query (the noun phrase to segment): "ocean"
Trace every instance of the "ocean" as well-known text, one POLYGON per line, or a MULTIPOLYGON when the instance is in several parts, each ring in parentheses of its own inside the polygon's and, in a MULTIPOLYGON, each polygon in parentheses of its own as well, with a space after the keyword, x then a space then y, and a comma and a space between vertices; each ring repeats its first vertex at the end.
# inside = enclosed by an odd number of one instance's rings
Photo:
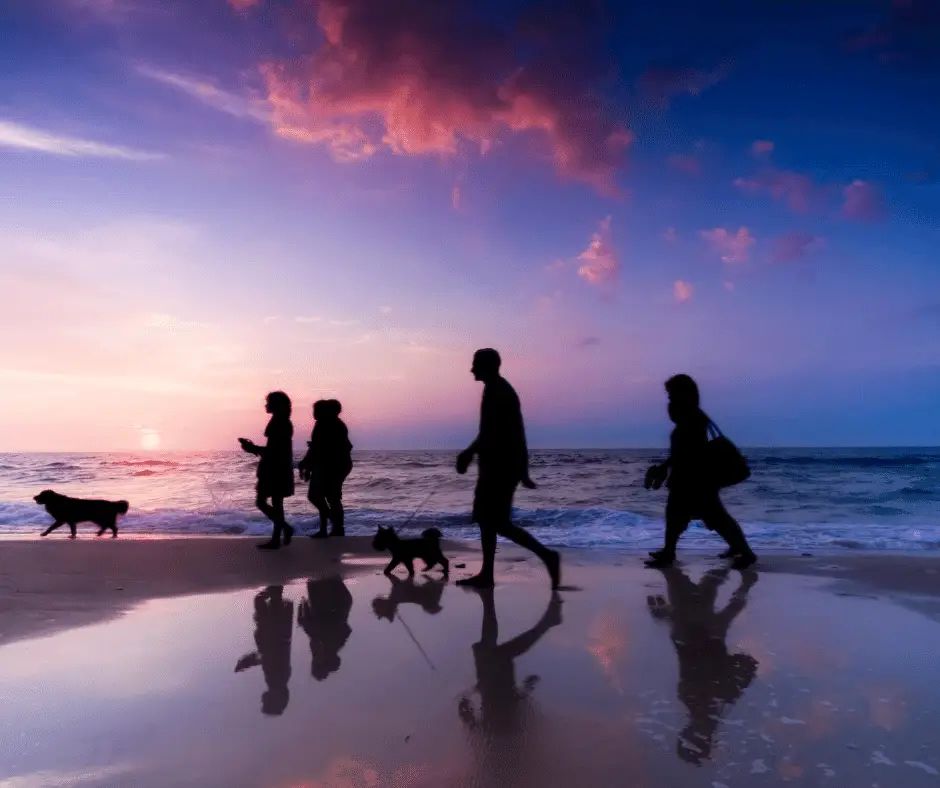
MULTIPOLYGON (((940 551, 940 449, 878 449, 746 449, 752 478, 723 495, 729 509, 741 522, 756 549, 814 550, 940 551)), ((207 453, 75 454, 0 454, 0 534, 36 534, 51 521, 31 497, 46 487, 76 497, 127 499, 132 507, 119 526, 127 534, 220 535, 267 535, 271 525, 253 508, 255 459, 238 451, 207 453)), ((532 452, 531 472, 540 489, 517 493, 515 520, 548 544, 569 547, 651 548, 661 545, 665 492, 646 491, 641 484, 647 466, 665 455, 662 450, 555 450, 532 452)), ((406 531, 413 532, 435 525, 449 538, 474 539, 478 534, 469 517, 476 468, 461 478, 454 470, 455 451, 355 451, 355 468, 345 487, 348 534, 372 534, 378 525, 400 525, 418 508, 406 531)), ((315 528, 316 514, 306 499, 305 486, 298 483, 296 495, 287 501, 288 520, 302 531, 315 528)), ((717 549, 721 540, 697 523, 686 533, 685 547, 717 549)), ((80 538, 94 534, 93 526, 80 526, 80 538)), ((49 538, 65 538, 67 529, 49 538)))

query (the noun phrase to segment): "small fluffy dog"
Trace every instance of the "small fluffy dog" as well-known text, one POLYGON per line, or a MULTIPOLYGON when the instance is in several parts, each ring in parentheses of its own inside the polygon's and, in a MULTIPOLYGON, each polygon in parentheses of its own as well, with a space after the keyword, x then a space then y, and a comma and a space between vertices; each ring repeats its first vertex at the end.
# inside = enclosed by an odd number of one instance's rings
POLYGON ((413 561, 417 558, 423 559, 426 572, 439 563, 446 578, 449 574, 449 560, 442 554, 440 546, 441 532, 435 528, 428 529, 423 532, 421 538, 405 539, 398 537, 393 528, 379 527, 373 541, 373 547, 378 551, 388 550, 392 556, 391 562, 386 567, 384 572, 387 576, 400 564, 404 564, 408 571, 409 576, 414 577, 413 561))
POLYGON ((113 539, 118 535, 117 516, 127 514, 129 507, 128 501, 89 500, 73 498, 59 494, 51 490, 44 490, 33 498, 35 502, 45 507, 46 511, 54 518, 55 522, 40 535, 44 537, 64 524, 68 524, 71 531, 71 538, 76 538, 76 525, 82 522, 91 522, 99 526, 99 537, 107 530, 111 530, 113 539))

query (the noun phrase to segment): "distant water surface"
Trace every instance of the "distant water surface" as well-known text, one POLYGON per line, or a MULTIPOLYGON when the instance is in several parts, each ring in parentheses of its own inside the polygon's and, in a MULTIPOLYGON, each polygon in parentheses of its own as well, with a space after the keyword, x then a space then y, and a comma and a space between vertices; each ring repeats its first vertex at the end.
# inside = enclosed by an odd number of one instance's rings
MULTIPOLYGON (((758 547, 940 551, 940 449, 878 449, 747 449, 753 478, 725 495, 726 502, 758 547)), ((50 518, 31 498, 44 487, 79 497, 126 498, 133 507, 121 524, 128 532, 178 534, 266 534, 270 526, 253 507, 255 459, 240 452, 208 453, 76 454, 0 454, 0 533, 37 532, 50 518)), ((664 494, 643 490, 642 479, 647 466, 664 455, 656 450, 533 451, 531 472, 540 489, 518 493, 516 519, 545 541, 558 546, 631 548, 656 545, 661 539, 664 494)), ((450 538, 474 538, 478 533, 469 521, 475 470, 460 478, 453 469, 455 451, 356 451, 355 468, 345 487, 348 532, 355 534, 373 533, 377 525, 399 525, 432 494, 408 528, 416 530, 436 524, 450 538)), ((288 500, 288 518, 303 529, 315 526, 315 516, 299 483, 296 496, 288 500)), ((688 546, 714 545, 716 537, 697 525, 688 534, 688 546)))

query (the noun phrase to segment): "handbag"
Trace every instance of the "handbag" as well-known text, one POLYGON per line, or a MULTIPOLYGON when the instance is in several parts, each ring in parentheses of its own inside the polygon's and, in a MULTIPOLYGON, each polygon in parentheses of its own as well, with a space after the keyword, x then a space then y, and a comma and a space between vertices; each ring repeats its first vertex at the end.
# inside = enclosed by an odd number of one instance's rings
POLYGON ((744 456, 732 441, 725 436, 714 422, 709 419, 707 429, 709 439, 706 445, 705 454, 705 472, 714 486, 721 489, 733 486, 747 480, 752 473, 744 456))

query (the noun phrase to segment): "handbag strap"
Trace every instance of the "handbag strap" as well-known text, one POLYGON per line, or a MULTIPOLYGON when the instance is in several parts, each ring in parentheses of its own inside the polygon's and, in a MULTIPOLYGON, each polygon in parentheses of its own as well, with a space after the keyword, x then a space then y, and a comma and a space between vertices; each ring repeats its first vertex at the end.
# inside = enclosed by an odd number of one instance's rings
POLYGON ((706 414, 707 424, 707 431, 714 431, 714 438, 720 437, 724 437, 722 432, 718 426, 706 414))

